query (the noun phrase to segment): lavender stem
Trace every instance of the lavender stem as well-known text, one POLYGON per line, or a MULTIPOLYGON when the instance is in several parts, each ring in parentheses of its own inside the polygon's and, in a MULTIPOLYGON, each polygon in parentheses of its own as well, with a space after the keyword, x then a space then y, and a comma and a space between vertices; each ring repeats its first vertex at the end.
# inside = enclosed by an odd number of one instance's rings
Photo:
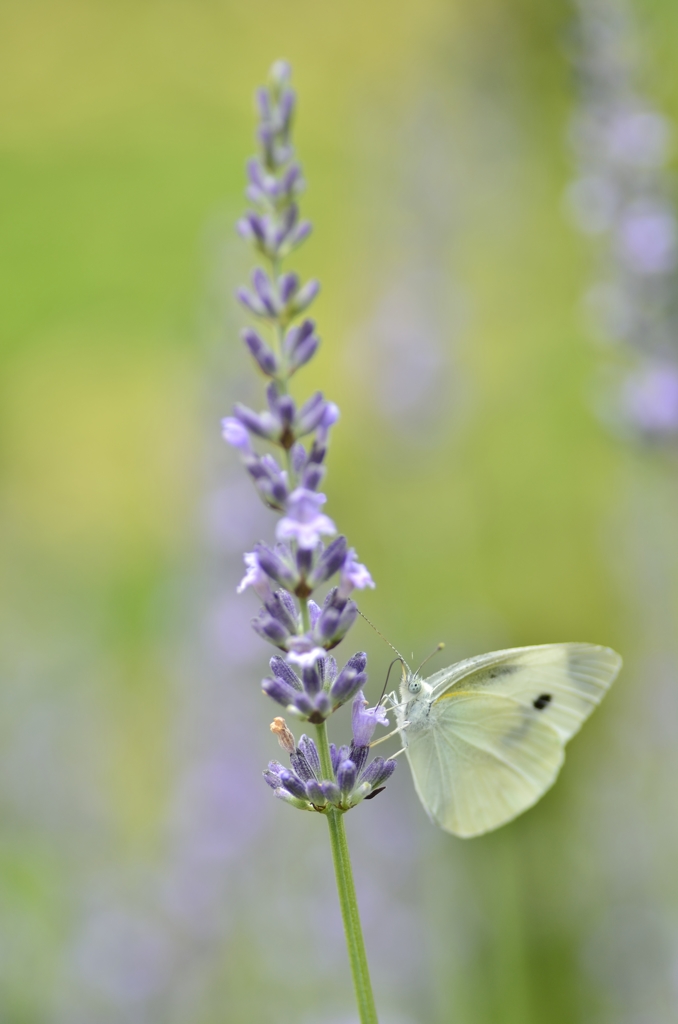
MULTIPOLYGON (((331 808, 326 815, 328 823, 335 874, 349 958, 361 1024, 378 1024, 359 912, 342 812, 331 808)), ((317 744, 323 776, 330 779, 334 777, 325 722, 316 726, 317 744)))

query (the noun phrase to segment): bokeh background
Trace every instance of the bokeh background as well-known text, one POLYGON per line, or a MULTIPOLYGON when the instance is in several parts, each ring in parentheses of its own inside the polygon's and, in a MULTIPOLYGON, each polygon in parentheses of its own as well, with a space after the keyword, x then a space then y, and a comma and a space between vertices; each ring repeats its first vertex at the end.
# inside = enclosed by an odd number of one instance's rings
MULTIPOLYGON (((351 1024, 355 1017, 324 822, 275 802, 259 774, 277 750, 268 731, 273 706, 258 691, 268 653, 248 628, 255 598, 235 595, 244 551, 274 528, 218 431, 236 396, 258 406, 260 388, 236 334, 244 322, 231 296, 251 266, 251 254, 232 228, 243 208, 244 162, 253 150, 253 92, 276 57, 291 60, 301 104, 295 138, 310 186, 302 207, 316 228, 294 265, 324 282, 316 313, 324 346, 297 386, 299 395, 321 386, 343 409, 331 452, 327 507, 378 581, 362 607, 398 648, 418 661, 441 639, 451 659, 506 646, 575 639, 609 644, 624 653, 625 670, 604 705, 571 746, 561 779, 534 810, 493 835, 465 843, 435 830, 418 804, 404 763, 385 793, 347 818, 377 998, 385 1024, 667 1024, 678 1019, 678 523, 678 461, 670 438, 648 444, 611 431, 596 417, 591 382, 618 350, 594 341, 581 305, 601 256, 562 199, 578 170, 567 136, 585 102, 572 45, 587 5, 533 0, 344 0, 340 3, 206 0, 4 0, 0 9, 1 403, 2 690, 0 696, 0 1019, 7 1024, 351 1024)), ((668 0, 647 0, 634 18, 613 22, 643 98, 669 120, 678 115, 678 8, 668 0)), ((345 647, 369 651, 372 698, 378 695, 391 651, 361 622, 345 647)), ((662 180, 672 189, 671 150, 662 180)))

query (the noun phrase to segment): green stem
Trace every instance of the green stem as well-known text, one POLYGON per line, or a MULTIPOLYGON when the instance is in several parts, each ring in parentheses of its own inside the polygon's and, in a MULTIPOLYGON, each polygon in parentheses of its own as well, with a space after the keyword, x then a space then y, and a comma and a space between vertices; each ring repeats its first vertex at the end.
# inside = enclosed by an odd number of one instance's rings
MULTIPOLYGON (((361 1024, 378 1024, 377 1016, 362 933, 360 918, 343 818, 343 814, 335 809, 330 809, 327 814, 335 873, 349 957, 361 1024)), ((325 722, 316 726, 318 747, 323 775, 326 779, 334 778, 325 722)))

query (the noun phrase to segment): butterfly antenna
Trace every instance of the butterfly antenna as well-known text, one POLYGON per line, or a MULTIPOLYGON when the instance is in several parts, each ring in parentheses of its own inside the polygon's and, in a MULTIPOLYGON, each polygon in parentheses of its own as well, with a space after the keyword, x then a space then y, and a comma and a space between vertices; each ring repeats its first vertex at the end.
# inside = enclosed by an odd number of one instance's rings
POLYGON ((400 653, 377 628, 362 611, 358 607, 358 612, 373 629, 387 644, 397 655, 402 664, 406 665, 405 660, 400 653))
POLYGON ((442 641, 436 647, 422 662, 414 674, 415 677, 419 675, 419 673, 425 664, 433 657, 438 653, 444 649, 445 645, 442 641))
POLYGON ((399 655, 391 662, 388 669, 386 678, 382 692, 378 702, 377 701, 377 706, 380 705, 385 695, 391 670, 396 663, 399 662, 403 664, 402 660, 399 655))

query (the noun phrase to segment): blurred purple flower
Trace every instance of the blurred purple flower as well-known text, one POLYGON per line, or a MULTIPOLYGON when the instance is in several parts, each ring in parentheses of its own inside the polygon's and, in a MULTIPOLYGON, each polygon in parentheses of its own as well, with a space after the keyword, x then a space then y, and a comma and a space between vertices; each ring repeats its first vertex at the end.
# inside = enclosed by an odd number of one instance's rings
POLYGON ((644 368, 630 375, 627 379, 623 388, 622 397, 624 408, 630 420, 645 433, 658 435, 678 433, 678 366, 668 365, 655 365, 644 368))
POLYGON ((663 208, 639 203, 625 212, 620 225, 620 241, 621 251, 633 269, 642 274, 648 275, 664 273, 674 268, 676 253, 676 225, 673 213, 663 208))
POLYGON ((652 111, 624 112, 612 120, 607 132, 607 143, 608 153, 611 158, 639 168, 653 168, 661 166, 666 158, 669 136, 669 124, 665 118, 652 111))

